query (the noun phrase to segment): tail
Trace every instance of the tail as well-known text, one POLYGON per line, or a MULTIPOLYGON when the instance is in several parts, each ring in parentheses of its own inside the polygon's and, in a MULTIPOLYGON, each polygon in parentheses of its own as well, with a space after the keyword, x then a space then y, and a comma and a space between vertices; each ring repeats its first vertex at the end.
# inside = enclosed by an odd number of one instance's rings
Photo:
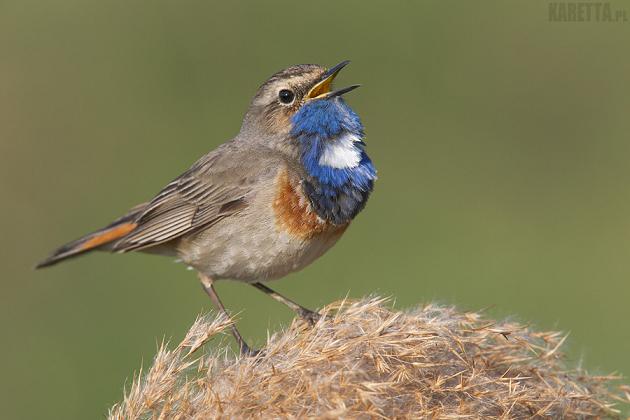
POLYGON ((49 257, 38 263, 35 267, 37 269, 54 265, 64 260, 101 248, 110 243, 122 238, 135 229, 137 225, 134 221, 140 215, 146 204, 142 204, 133 208, 125 215, 104 228, 96 231, 64 245, 55 250, 49 257))

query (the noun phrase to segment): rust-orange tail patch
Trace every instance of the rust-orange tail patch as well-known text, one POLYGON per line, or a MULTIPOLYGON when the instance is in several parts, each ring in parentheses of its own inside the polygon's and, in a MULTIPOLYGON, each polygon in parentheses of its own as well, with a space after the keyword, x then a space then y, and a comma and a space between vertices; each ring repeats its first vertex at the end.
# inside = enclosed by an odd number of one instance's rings
POLYGON ((96 233, 86 241, 80 245, 80 251, 86 251, 95 248, 113 241, 114 240, 121 238, 126 235, 134 229, 138 225, 134 223, 123 223, 125 224, 118 225, 106 230, 96 233))
POLYGON ((98 231, 92 233, 62 246, 56 250, 47 258, 36 265, 36 268, 40 268, 50 266, 69 258, 74 257, 98 248, 123 237, 132 231, 137 225, 136 223, 121 221, 98 231))

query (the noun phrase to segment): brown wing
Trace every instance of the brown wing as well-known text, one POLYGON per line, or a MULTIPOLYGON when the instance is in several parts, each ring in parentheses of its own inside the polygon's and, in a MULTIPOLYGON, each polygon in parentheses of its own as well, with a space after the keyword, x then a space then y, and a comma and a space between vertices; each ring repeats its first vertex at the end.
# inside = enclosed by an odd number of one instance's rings
POLYGON ((247 197, 251 190, 247 175, 238 164, 240 155, 224 148, 220 148, 211 154, 205 156, 186 172, 166 186, 147 206, 135 221, 136 227, 112 247, 114 251, 125 252, 144 248, 163 243, 201 228, 209 226, 224 218, 241 210, 247 205, 247 197))

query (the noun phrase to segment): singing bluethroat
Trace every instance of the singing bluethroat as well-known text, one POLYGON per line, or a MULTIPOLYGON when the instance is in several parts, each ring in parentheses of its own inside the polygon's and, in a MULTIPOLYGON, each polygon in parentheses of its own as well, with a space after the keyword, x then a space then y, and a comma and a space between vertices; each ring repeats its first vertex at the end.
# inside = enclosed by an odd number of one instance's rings
MULTIPOLYGON (((107 226, 62 246, 36 266, 43 267, 95 250, 118 252, 139 251, 175 257, 197 271, 203 287, 220 312, 226 311, 214 288, 214 282, 221 279, 231 279, 248 283, 287 305, 305 320, 314 323, 320 316, 274 291, 262 283, 301 269, 322 255, 338 241, 350 223, 365 206, 376 179, 376 170, 365 149, 363 125, 357 115, 341 97, 359 86, 354 85, 338 90, 332 90, 332 82, 348 60, 329 69, 313 64, 291 66, 273 75, 258 89, 244 117, 240 131, 234 138, 205 155, 158 193, 151 201, 135 206, 123 216, 107 226)), ((252 352, 234 326, 231 330, 243 355, 252 352)))

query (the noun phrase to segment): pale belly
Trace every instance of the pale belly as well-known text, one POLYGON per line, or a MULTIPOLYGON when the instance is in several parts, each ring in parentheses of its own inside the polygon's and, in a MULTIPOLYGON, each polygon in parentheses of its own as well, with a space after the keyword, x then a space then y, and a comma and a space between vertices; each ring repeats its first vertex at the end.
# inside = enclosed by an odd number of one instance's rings
POLYGON ((207 232, 182 240, 178 248, 182 261, 214 279, 230 279, 248 282, 265 281, 280 278, 292 272, 300 270, 321 256, 336 243, 343 233, 343 229, 320 233, 309 238, 301 238, 279 229, 272 224, 261 224, 259 218, 244 216, 226 223, 219 223, 207 232))

